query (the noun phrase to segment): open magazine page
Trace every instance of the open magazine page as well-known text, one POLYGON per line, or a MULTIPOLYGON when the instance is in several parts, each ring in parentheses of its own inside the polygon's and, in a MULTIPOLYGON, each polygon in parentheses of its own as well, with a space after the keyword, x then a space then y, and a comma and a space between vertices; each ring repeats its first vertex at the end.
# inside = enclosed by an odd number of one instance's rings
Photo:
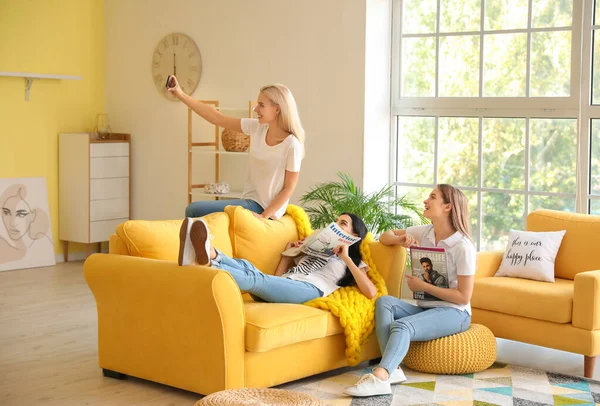
POLYGON ((340 245, 344 244, 349 246, 360 240, 360 238, 351 235, 342 230, 335 222, 322 229, 314 232, 306 238, 300 247, 293 247, 283 252, 282 255, 291 256, 295 256, 301 253, 326 259, 334 255, 333 250, 340 245))
MULTIPOLYGON (((444 288, 449 288, 448 279, 447 255, 444 248, 436 248, 413 246, 410 249, 411 267, 412 275, 430 284, 444 288)), ((423 291, 413 292, 413 299, 420 300, 442 300, 423 291)))

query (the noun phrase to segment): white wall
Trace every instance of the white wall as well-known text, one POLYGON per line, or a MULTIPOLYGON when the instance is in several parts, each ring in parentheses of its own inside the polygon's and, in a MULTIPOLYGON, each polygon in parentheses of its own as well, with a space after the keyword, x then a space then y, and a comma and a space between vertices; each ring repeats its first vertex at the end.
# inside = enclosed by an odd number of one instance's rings
POLYGON ((392 29, 392 0, 367 0, 366 13, 365 72, 364 138, 363 185, 365 191, 372 192, 386 186, 389 182, 391 111, 391 63, 392 29))
MULTIPOLYGON (((316 183, 335 179, 337 170, 349 173, 359 185, 363 185, 363 133, 365 129, 365 44, 366 0, 244 0, 175 0, 170 2, 155 0, 105 0, 106 52, 106 107, 113 131, 132 132, 132 217, 148 219, 181 218, 187 203, 187 109, 178 102, 170 102, 158 93, 153 83, 151 73, 151 58, 155 46, 162 37, 172 32, 183 32, 195 40, 202 54, 203 71, 199 86, 193 95, 199 99, 219 99, 222 106, 246 108, 249 99, 255 99, 261 85, 279 81, 289 86, 296 98, 307 135, 307 152, 294 200, 316 183)), ((243 169, 235 169, 241 179, 245 176, 243 169)))

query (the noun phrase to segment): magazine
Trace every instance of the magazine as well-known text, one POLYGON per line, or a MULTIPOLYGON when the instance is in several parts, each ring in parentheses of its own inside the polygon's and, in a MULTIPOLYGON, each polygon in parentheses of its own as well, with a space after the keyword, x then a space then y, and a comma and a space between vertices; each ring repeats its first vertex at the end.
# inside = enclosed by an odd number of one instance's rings
MULTIPOLYGON (((440 248, 413 246, 410 249, 411 269, 413 277, 417 277, 426 282, 439 287, 445 288, 449 288, 448 279, 448 275, 447 256, 444 248, 440 248)), ((413 293, 413 299, 420 300, 442 300, 423 291, 417 291, 413 293)))
POLYGON ((343 230, 334 222, 322 229, 314 231, 310 236, 305 239, 299 247, 292 247, 282 253, 282 255, 287 256, 294 257, 302 253, 326 259, 334 255, 333 250, 340 245, 345 244, 349 246, 360 240, 360 238, 349 234, 343 230))

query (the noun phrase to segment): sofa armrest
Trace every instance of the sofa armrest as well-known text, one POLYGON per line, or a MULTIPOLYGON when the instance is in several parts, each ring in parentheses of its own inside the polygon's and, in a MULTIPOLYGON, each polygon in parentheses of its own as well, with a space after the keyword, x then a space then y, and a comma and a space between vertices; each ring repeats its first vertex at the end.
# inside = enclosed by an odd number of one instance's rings
POLYGON ((130 253, 124 241, 116 234, 112 234, 109 238, 109 253, 112 254, 126 255, 130 255, 130 253))
POLYGON ((477 252, 476 267, 476 273, 475 277, 476 279, 488 277, 493 277, 499 268, 502 260, 504 251, 483 251, 477 252))
POLYGON ((574 283, 574 298, 572 323, 574 327, 590 330, 595 330, 600 329, 600 269, 594 271, 580 272, 575 276, 574 283))
POLYGON ((368 244, 374 261, 380 274, 386 283, 388 294, 400 298, 401 296, 402 283, 407 263, 407 251, 404 247, 397 245, 389 246, 382 244, 378 240, 368 244))
POLYGON ((96 300, 98 316, 98 353, 100 367, 122 373, 200 393, 207 394, 223 389, 244 387, 245 320, 241 293, 236 283, 228 273, 207 267, 193 266, 180 267, 177 263, 122 255, 96 254, 88 258, 84 265, 85 278, 96 300))

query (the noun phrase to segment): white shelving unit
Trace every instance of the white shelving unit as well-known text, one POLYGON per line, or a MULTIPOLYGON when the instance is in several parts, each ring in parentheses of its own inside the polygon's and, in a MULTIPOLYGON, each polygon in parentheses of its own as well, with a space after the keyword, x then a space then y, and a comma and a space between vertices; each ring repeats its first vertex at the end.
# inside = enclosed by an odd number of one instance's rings
POLYGON ((16 72, 0 72, 0 76, 9 77, 20 77, 25 79, 25 100, 29 101, 30 92, 33 80, 38 80, 42 79, 49 80, 82 80, 82 76, 65 75, 43 74, 34 73, 16 72))

